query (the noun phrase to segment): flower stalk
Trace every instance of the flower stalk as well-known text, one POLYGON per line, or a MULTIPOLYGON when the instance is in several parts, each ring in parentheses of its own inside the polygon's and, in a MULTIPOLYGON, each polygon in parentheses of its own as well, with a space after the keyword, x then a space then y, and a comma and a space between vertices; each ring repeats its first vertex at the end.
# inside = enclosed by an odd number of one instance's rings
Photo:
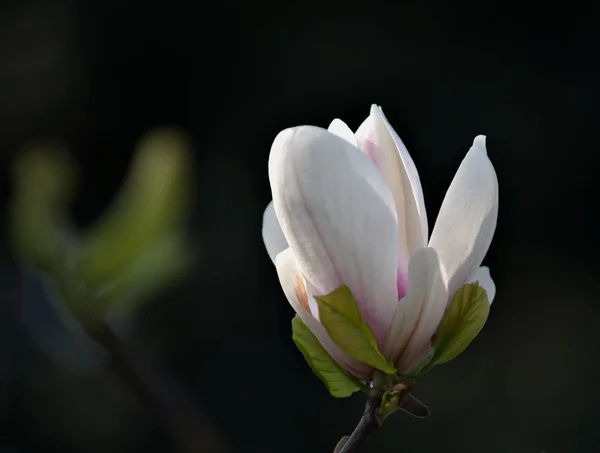
POLYGON ((397 376, 390 376, 376 370, 373 376, 369 393, 362 416, 351 435, 341 440, 333 453, 350 453, 360 451, 367 442, 388 417, 399 410, 404 410, 414 416, 421 417, 428 415, 428 409, 409 394, 414 382, 401 383, 397 376), (418 406, 415 413, 411 413, 411 406, 414 410, 418 406), (404 402, 408 402, 406 408, 404 402))
POLYGON ((363 413, 356 427, 340 449, 335 453, 355 453, 360 451, 372 436, 381 426, 383 421, 379 415, 378 410, 381 404, 382 397, 380 392, 377 391, 368 396, 363 413))

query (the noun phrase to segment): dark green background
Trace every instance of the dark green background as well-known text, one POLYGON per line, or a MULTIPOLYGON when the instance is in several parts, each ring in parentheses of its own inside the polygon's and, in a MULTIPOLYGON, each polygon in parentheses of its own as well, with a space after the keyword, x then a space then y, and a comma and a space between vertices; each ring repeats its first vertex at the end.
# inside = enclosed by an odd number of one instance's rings
MULTIPOLYGON (((584 3, 468 2, 391 2, 386 7, 374 1, 311 4, 294 0, 284 2, 116 1, 3 2, 0 11, 0 154, 2 207, 9 196, 8 165, 18 148, 30 138, 53 137, 65 141, 81 166, 84 181, 73 214, 81 226, 90 223, 109 202, 125 175, 136 139, 154 125, 178 124, 195 137, 197 182, 193 229, 203 240, 202 260, 187 283, 156 298, 138 315, 130 346, 183 385, 206 418, 206 430, 215 430, 231 452, 331 452, 338 439, 352 429, 362 410, 362 395, 341 401, 330 397, 291 342, 291 311, 261 240, 261 215, 270 198, 266 164, 271 142, 280 129, 299 124, 327 125, 338 116, 355 129, 368 114, 371 102, 380 104, 409 149, 419 169, 431 225, 455 171, 476 134, 488 135, 488 150, 501 184, 498 230, 486 262, 499 289, 486 327, 464 355, 426 376, 415 394, 430 406, 433 416, 422 422, 401 414, 388 421, 366 452, 556 453, 591 452, 598 448, 600 322, 598 267, 598 93, 598 14, 584 3)), ((175 452, 160 421, 107 369, 72 375, 43 355, 19 321, 24 287, 28 286, 3 240, 0 264, 0 452, 175 452)), ((205 452, 225 452, 207 440, 205 452)))

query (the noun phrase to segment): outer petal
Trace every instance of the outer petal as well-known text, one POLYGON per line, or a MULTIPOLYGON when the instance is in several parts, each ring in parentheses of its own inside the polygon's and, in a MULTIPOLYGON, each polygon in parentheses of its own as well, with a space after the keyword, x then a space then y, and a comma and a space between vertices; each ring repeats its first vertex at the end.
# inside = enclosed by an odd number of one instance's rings
POLYGON ((495 297, 496 291, 496 287, 494 282, 491 277, 489 267, 483 266, 478 269, 468 281, 473 282, 477 281, 482 288, 486 290, 488 297, 489 303, 491 304, 495 297))
POLYGON ((355 135, 349 127, 348 127, 346 123, 341 120, 336 118, 332 122, 328 127, 328 131, 342 138, 347 141, 354 146, 358 147, 357 139, 356 139, 355 135))
POLYGON ((448 297, 442 273, 441 264, 435 250, 431 248, 419 249, 413 256, 409 266, 408 294, 398 305, 392 324, 388 346, 385 351, 388 358, 394 362, 400 372, 406 372, 427 354, 431 340, 444 314, 448 297))
POLYGON ((316 308, 316 303, 307 289, 303 278, 292 250, 288 248, 277 256, 276 263, 277 270, 283 290, 289 302, 301 319, 317 338, 332 357, 347 371, 351 374, 361 379, 368 379, 372 372, 372 368, 365 364, 356 360, 341 350, 331 339, 323 326, 311 313, 311 306, 316 308))
POLYGON ((355 147, 344 140, 320 128, 309 125, 282 131, 277 137, 271 150, 269 168, 275 211, 285 236, 311 291, 319 295, 328 294, 343 284, 347 284, 358 301, 363 317, 373 331, 380 345, 385 343, 397 299, 398 238, 396 214, 392 195, 382 176, 372 162, 355 147))
POLYGON ((374 161, 390 186, 395 199, 401 233, 405 235, 405 239, 401 239, 401 244, 407 251, 409 256, 418 249, 426 246, 428 235, 427 217, 421 183, 416 167, 407 149, 402 141, 385 117, 380 107, 373 105, 369 116, 357 130, 356 137, 362 151, 374 161))
POLYGON ((263 215, 262 234, 264 243, 270 258, 275 264, 275 258, 279 253, 288 248, 288 244, 283 233, 276 217, 272 200, 265 210, 263 215))
POLYGON ((485 136, 478 136, 462 162, 447 192, 435 225, 429 245, 435 248, 445 269, 449 295, 453 294, 475 271, 480 265, 488 250, 496 227, 498 208, 498 184, 495 171, 487 155, 485 144, 485 136))

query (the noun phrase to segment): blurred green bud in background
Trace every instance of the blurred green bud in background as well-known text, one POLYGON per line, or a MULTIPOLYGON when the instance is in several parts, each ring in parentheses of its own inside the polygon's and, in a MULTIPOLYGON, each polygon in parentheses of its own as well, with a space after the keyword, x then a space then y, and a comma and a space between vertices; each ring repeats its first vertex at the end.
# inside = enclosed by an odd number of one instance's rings
POLYGON ((76 171, 65 150, 54 144, 34 143, 24 148, 17 158, 13 170, 13 195, 10 206, 10 231, 15 251, 23 262, 50 276, 61 299, 67 308, 88 330, 94 328, 95 323, 104 322, 109 311, 125 319, 136 308, 151 298, 154 293, 174 283, 185 274, 193 258, 193 250, 186 232, 191 204, 193 167, 189 140, 185 134, 171 127, 151 131, 140 139, 127 179, 113 201, 95 224, 83 231, 77 230, 69 217, 68 211, 76 190, 76 171))

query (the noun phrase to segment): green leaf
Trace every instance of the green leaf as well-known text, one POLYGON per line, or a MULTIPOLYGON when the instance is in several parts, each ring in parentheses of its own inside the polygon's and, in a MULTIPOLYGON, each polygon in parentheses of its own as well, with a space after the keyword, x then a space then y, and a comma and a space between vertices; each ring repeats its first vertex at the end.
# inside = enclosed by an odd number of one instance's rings
POLYGON ((319 309, 320 321, 324 326, 332 339, 342 350, 351 356, 377 369, 389 374, 396 371, 393 365, 387 361, 378 349, 375 337, 368 325, 363 320, 356 300, 347 286, 343 285, 326 296, 315 296, 319 309))
POLYGON ((479 332, 485 323, 489 313, 490 306, 486 292, 477 282, 464 285, 457 290, 447 311, 444 316, 432 341, 433 357, 428 367, 450 361, 463 352, 479 332))
POLYGON ((292 339, 313 371, 327 387, 332 396, 339 398, 347 397, 360 389, 360 383, 344 371, 330 356, 315 336, 299 317, 295 316, 292 321, 292 339))
POLYGON ((382 420, 386 419, 395 412, 399 410, 402 399, 404 395, 402 390, 390 389, 384 393, 382 399, 380 408, 378 410, 378 414, 382 420))

